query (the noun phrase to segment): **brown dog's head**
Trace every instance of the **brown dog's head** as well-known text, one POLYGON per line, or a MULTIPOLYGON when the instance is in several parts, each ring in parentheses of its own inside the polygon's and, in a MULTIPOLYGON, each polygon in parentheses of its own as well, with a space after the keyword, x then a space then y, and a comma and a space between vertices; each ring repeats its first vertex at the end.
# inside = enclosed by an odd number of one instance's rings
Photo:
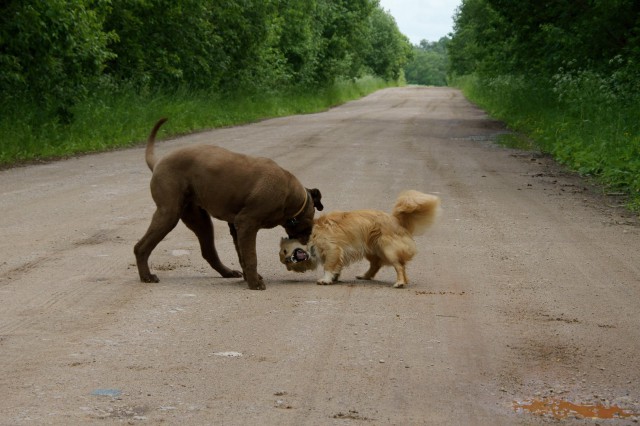
POLYGON ((284 225, 285 230, 289 238, 294 239, 298 239, 303 244, 307 244, 313 228, 313 221, 315 210, 322 211, 324 207, 321 202, 321 192, 317 189, 305 189, 307 193, 307 198, 304 206, 301 212, 296 216, 287 220, 284 225))
POLYGON ((281 263, 285 265, 289 271, 302 272, 315 269, 317 268, 318 262, 313 249, 310 249, 307 245, 302 244, 298 239, 282 238, 280 244, 280 250, 279 255, 281 263))

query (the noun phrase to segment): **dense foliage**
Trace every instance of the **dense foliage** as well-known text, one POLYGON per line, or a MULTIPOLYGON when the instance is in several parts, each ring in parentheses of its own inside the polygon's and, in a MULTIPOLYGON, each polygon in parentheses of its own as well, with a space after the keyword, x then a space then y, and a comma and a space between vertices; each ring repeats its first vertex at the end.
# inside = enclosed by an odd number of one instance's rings
POLYGON ((378 0, 230 0, 222 2, 203 0, 2 0, 0 4, 0 165, 30 159, 60 156, 126 145, 142 139, 153 122, 161 115, 170 115, 171 121, 165 132, 185 132, 286 114, 316 111, 403 81, 402 69, 411 53, 410 43, 399 31, 393 18, 379 7, 378 0))
POLYGON ((225 92, 243 91, 253 93, 302 87, 312 89, 328 86, 341 79, 353 79, 369 74, 386 79, 398 79, 410 51, 410 45, 390 16, 380 8, 377 0, 269 0, 261 1, 231 0, 223 2, 200 0, 9 0, 0 2, 0 104, 7 106, 17 102, 29 104, 44 115, 54 115, 62 122, 71 122, 74 106, 92 92, 103 91, 133 90, 137 92, 185 89, 225 92))
POLYGON ((63 119, 69 119, 69 107, 87 94, 88 89, 102 74, 106 62, 115 56, 106 46, 115 39, 114 35, 102 30, 102 4, 87 0, 68 1, 64 0, 15 0, 2 3, 0 7, 0 105, 4 106, 1 112, 8 113, 3 109, 28 100, 37 109, 56 111, 63 119))
POLYGON ((418 46, 413 46, 413 58, 409 61, 405 67, 405 76, 407 83, 423 85, 447 86, 448 59, 447 52, 448 37, 442 37, 438 42, 429 42, 423 39, 418 46))
POLYGON ((454 33, 448 47, 450 76, 466 89, 470 96, 515 128, 532 135, 541 148, 582 173, 599 177, 616 190, 628 190, 637 209, 640 205, 640 66, 640 2, 633 0, 567 0, 555 1, 463 0, 455 16, 454 33))

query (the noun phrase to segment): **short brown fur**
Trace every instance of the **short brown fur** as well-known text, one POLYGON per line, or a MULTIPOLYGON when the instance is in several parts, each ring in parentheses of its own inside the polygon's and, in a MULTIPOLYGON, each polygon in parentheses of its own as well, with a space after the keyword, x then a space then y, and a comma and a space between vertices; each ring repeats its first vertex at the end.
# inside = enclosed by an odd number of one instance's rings
POLYGON ((135 246, 134 251, 140 278, 142 282, 159 282, 158 277, 150 272, 148 260, 153 249, 176 225, 180 219, 197 235, 203 256, 214 269, 224 277, 244 277, 250 289, 266 289, 263 280, 257 271, 256 238, 259 229, 283 226, 290 237, 307 241, 311 232, 315 209, 322 210, 320 190, 307 189, 290 173, 268 158, 254 157, 232 152, 219 147, 206 145, 192 146, 176 150, 157 161, 154 152, 154 144, 157 132, 166 119, 162 119, 156 123, 149 136, 145 156, 146 163, 153 172, 150 185, 152 195, 157 207, 146 233, 135 246), (227 222, 232 235, 242 271, 231 270, 221 262, 216 251, 211 216, 227 222))

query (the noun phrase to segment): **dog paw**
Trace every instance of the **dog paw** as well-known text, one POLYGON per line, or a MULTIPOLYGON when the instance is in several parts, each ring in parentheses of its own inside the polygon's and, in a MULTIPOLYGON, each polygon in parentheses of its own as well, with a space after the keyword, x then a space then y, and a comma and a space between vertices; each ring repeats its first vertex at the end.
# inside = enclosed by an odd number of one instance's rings
POLYGON ((395 283, 393 287, 396 288, 404 288, 405 284, 404 282, 398 282, 396 283, 395 283))
POLYGON ((320 285, 331 285, 332 283, 332 281, 324 280, 325 279, 321 279, 317 281, 317 284, 320 285))
POLYGON ((220 275, 224 278, 242 278, 243 276, 242 272, 241 272, 237 270, 229 270, 229 271, 222 274, 220 275))
POLYGON ((145 283, 158 283, 159 281, 159 280, 158 276, 154 274, 150 274, 150 275, 143 277, 141 277, 141 281, 145 283))
POLYGON ((249 287, 249 289, 254 290, 266 290, 266 287, 263 281, 261 279, 259 282, 255 283, 248 283, 249 287))
POLYGON ((371 280, 371 277, 369 277, 365 275, 360 275, 355 277, 358 279, 363 280, 371 280))

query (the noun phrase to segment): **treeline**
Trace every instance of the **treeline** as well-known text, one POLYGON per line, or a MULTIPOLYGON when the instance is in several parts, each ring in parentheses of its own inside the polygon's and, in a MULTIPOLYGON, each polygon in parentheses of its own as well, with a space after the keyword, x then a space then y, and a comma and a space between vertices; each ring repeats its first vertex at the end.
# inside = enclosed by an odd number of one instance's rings
POLYGON ((16 103, 30 105, 46 117, 54 117, 62 123, 73 121, 75 107, 83 100, 97 93, 166 91, 187 89, 220 93, 257 93, 294 88, 315 89, 328 86, 338 80, 372 75, 388 80, 398 79, 411 52, 411 44, 399 31, 394 19, 380 7, 377 0, 269 0, 261 1, 231 0, 223 2, 200 0, 7 0, 0 4, 0 102, 3 115, 10 114, 16 103))
POLYGON ((407 83, 411 84, 441 86, 447 86, 447 77, 449 66, 447 52, 448 37, 443 37, 436 42, 430 42, 426 40, 422 40, 419 44, 413 46, 413 56, 405 67, 405 76, 407 83))
POLYGON ((634 208, 640 208, 640 77, 640 5, 637 0, 568 0, 555 1, 463 0, 454 17, 454 33, 448 47, 450 77, 472 98, 515 128, 531 135, 541 148, 582 173, 598 177, 610 186, 610 192, 626 191, 631 194, 634 208))
POLYGON ((505 0, 464 0, 456 13, 453 39, 449 46, 451 61, 451 72, 460 75, 475 73, 488 76, 515 74, 529 75, 535 77, 551 78, 559 72, 579 72, 587 70, 604 74, 623 73, 627 84, 637 77, 637 64, 640 59, 640 3, 635 0, 571 0, 549 1, 523 0, 516 2, 505 0))

